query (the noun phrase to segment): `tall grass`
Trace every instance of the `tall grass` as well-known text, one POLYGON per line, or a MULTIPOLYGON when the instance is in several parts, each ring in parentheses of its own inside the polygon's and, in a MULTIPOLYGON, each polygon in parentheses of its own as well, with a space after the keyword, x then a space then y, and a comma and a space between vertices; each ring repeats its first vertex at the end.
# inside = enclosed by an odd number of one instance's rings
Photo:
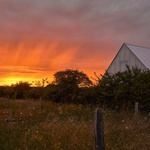
POLYGON ((48 102, 43 103, 44 107, 41 111, 39 102, 35 101, 27 100, 26 101, 22 100, 16 100, 12 101, 12 100, 5 102, 5 100, 1 100, 0 103, 1 112, 0 137, 0 149, 7 150, 16 150, 20 149, 27 150, 25 149, 33 150, 37 149, 42 150, 77 150, 75 149, 93 150, 94 148, 93 122, 93 108, 80 106, 70 105, 63 105, 55 104, 48 102), (13 122, 8 122, 8 120, 13 120, 13 122))
POLYGON ((150 136, 150 124, 147 122, 146 122, 145 118, 141 115, 138 116, 138 119, 135 123, 134 114, 135 113, 120 112, 122 113, 110 112, 108 111, 103 114, 105 114, 104 117, 105 135, 105 139, 106 149, 111 150, 148 150, 150 146, 150 140, 149 142, 150 136))
MULTIPOLYGON (((44 101, 43 103, 44 109, 40 109, 40 104, 38 101, 28 100, 12 100, 0 99, 0 149, 3 150, 95 150, 94 131, 94 116, 95 108, 88 106, 60 104, 55 104, 50 102, 44 101)), ((112 112, 107 110, 103 110, 104 126, 105 134, 105 142, 106 150, 146 150, 150 147, 149 138, 150 140, 149 127, 149 123, 145 123, 143 116, 139 117, 138 124, 135 124, 132 113, 124 113, 126 112, 118 113, 112 112)))

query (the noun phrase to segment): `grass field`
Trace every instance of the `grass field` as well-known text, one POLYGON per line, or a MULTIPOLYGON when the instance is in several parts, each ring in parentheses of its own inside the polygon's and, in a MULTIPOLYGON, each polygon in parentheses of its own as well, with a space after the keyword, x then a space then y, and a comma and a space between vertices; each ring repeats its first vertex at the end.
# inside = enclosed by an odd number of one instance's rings
MULTIPOLYGON (((94 116, 96 108, 88 106, 60 104, 55 104, 50 102, 44 101, 43 104, 43 109, 41 109, 39 101, 27 100, 14 100, 0 99, 0 150, 95 150, 94 123, 94 116)), ((147 150, 150 146, 150 127, 148 122, 146 122, 144 116, 139 116, 138 120, 136 125, 133 117, 133 113, 127 113, 123 112, 119 113, 113 112, 107 110, 103 110, 104 126, 105 144, 106 150, 147 150)))

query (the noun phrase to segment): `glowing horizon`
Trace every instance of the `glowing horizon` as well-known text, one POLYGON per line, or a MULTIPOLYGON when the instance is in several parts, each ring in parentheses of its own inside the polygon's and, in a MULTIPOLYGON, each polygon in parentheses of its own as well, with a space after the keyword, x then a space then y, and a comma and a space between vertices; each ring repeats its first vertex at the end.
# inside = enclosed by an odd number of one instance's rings
POLYGON ((2 52, 0 56, 1 63, 0 66, 0 85, 9 85, 14 84, 20 81, 32 82, 33 81, 37 80, 41 80, 44 78, 48 78, 50 83, 51 81, 52 83, 54 73, 55 73, 62 70, 69 69, 76 69, 80 71, 82 71, 88 75, 89 77, 94 75, 94 72, 97 72, 98 74, 103 73, 106 68, 106 60, 100 61, 99 62, 99 58, 102 58, 101 53, 100 51, 95 51, 95 53, 90 52, 89 50, 88 54, 84 49, 82 51, 82 46, 80 45, 76 45, 65 42, 63 43, 58 41, 54 42, 54 41, 49 43, 47 42, 39 41, 38 43, 31 40, 29 43, 27 42, 18 41, 18 42, 14 44, 14 41, 9 42, 9 44, 6 43, 2 45, 0 45, 0 51, 2 52))
MULTIPOLYGON (((96 78, 94 74, 95 71, 97 74, 98 75, 102 74, 105 72, 100 72, 100 70, 91 69, 85 70, 74 68, 64 68, 64 69, 49 71, 39 71, 35 73, 35 71, 32 75, 33 70, 28 71, 30 70, 26 69, 28 70, 23 69, 25 70, 23 71, 27 73, 20 73, 19 71, 17 72, 18 71, 13 72, 13 71, 8 73, 7 76, 1 77, 0 82, 0 86, 8 86, 21 82, 27 82, 33 85, 34 85, 33 81, 42 81, 42 79, 48 78, 48 82, 51 83, 52 83, 53 79, 53 75, 58 71, 60 71, 68 69, 74 69, 72 70, 76 69, 83 72, 88 75, 88 76, 92 81, 92 78, 90 77, 96 78)), ((19 69, 20 70, 21 68, 14 66, 12 66, 19 69)))

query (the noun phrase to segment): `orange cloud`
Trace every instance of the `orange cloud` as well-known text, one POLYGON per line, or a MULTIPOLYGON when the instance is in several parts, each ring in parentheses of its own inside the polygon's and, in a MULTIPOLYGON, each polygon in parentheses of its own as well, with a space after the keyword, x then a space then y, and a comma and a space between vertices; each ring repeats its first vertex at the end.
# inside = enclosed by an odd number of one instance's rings
MULTIPOLYGON (((99 64, 95 64, 93 59, 92 58, 88 59, 84 62, 85 59, 84 57, 80 58, 79 55, 80 48, 76 46, 74 46, 68 43, 61 43, 53 42, 49 44, 45 42, 37 43, 39 44, 31 43, 32 42, 28 43, 21 42, 17 44, 11 43, 9 44, 11 45, 4 45, 0 47, 1 52, 2 52, 0 57, 1 61, 0 68, 1 75, 0 76, 0 84, 9 84, 15 83, 21 81, 27 81, 31 82, 35 80, 40 80, 43 78, 48 78, 50 82, 51 81, 53 80, 53 74, 57 71, 63 70, 66 69, 77 69, 82 70, 90 75, 92 70, 92 74, 99 69, 99 64)), ((88 55, 90 54, 85 54, 85 57, 88 55)), ((96 55, 95 53, 93 56, 96 55)))
POLYGON ((93 1, 89 0, 83 1, 79 0, 63 1, 56 2, 58 1, 36 0, 20 0, 22 1, 14 0, 13 2, 9 0, 0 1, 0 47, 0 85, 10 83, 21 80, 38 80, 47 77, 52 82, 53 75, 56 71, 63 70, 67 68, 72 69, 78 69, 84 72, 90 76, 95 72, 103 74, 111 62, 113 58, 124 42, 150 47, 149 42, 150 37, 149 26, 150 22, 149 18, 150 10, 150 3, 146 0, 144 1, 136 0, 136 3, 129 0, 123 1, 116 0, 100 1, 93 1))

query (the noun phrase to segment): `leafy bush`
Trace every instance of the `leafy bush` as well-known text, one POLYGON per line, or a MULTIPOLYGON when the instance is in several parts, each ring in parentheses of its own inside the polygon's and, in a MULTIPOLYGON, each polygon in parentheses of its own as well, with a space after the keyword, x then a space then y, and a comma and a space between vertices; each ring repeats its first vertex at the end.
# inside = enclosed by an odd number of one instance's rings
POLYGON ((100 80, 98 85, 100 89, 102 95, 102 99, 104 99, 106 106, 112 109, 117 109, 119 110, 123 108, 125 109, 129 109, 133 108, 135 102, 139 102, 140 104, 140 109, 145 111, 149 111, 150 105, 150 71, 148 70, 143 70, 136 68, 129 68, 127 65, 127 70, 123 72, 119 72, 113 75, 112 75, 107 72, 106 73, 100 80))
POLYGON ((127 70, 123 72, 119 72, 113 75, 106 72, 101 78, 96 75, 97 79, 97 84, 93 86, 91 81, 86 74, 77 70, 68 70, 56 72, 54 75, 54 80, 52 84, 47 83, 47 79, 42 79, 42 82, 36 82, 37 87, 31 87, 28 82, 19 82, 14 85, 10 86, 0 86, 0 97, 14 98, 21 99, 46 99, 58 103, 66 103, 83 104, 87 104, 96 105, 94 104, 104 105, 111 109, 116 110, 122 110, 120 109, 130 110, 134 108, 134 103, 139 101, 140 110, 148 112, 150 109, 150 70, 143 70, 136 68, 131 68, 127 66, 127 70), (44 86, 46 84, 49 85, 44 86))

